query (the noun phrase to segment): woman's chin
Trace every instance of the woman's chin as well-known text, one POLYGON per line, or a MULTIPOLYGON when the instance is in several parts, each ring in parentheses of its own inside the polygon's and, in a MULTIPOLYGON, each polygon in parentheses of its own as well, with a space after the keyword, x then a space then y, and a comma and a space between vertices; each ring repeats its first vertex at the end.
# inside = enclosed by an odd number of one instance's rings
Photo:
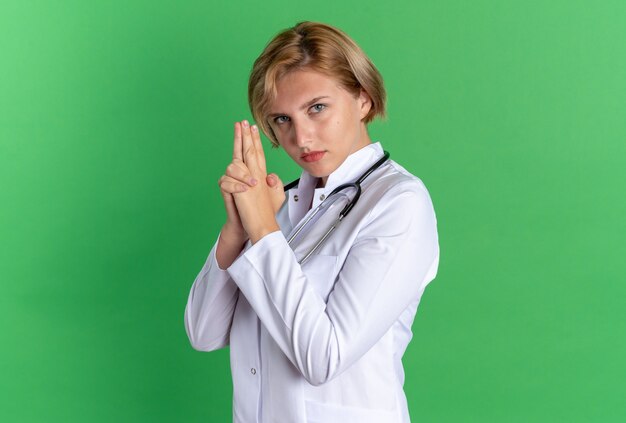
POLYGON ((322 178, 325 180, 327 179, 331 172, 326 171, 318 168, 319 169, 306 169, 308 173, 312 176, 316 178, 322 178))

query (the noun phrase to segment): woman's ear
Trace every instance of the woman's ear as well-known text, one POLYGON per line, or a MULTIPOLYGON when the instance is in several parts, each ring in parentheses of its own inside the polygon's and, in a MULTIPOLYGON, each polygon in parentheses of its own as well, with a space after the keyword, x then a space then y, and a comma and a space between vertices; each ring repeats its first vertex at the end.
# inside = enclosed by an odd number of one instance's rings
POLYGON ((363 120, 368 114, 372 107, 372 102, 371 98, 367 92, 362 88, 360 90, 359 96, 357 100, 360 108, 360 119, 363 120))

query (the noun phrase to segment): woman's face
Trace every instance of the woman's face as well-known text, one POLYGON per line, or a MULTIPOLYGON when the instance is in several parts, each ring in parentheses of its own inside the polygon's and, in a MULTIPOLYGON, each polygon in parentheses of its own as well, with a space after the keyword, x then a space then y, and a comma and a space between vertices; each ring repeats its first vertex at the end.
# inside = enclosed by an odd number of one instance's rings
POLYGON ((321 178, 324 186, 328 176, 341 165, 347 156, 365 146, 371 142, 362 119, 367 115, 371 106, 371 99, 363 89, 357 98, 337 84, 336 80, 321 73, 311 70, 297 70, 284 75, 277 83, 277 97, 270 105, 269 123, 280 145, 297 164, 311 175, 321 178))

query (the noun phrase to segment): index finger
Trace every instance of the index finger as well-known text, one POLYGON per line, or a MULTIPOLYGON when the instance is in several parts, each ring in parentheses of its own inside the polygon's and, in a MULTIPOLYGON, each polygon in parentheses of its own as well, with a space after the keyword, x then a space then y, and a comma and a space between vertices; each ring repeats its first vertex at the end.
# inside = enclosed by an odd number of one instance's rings
POLYGON ((242 133, 241 140, 242 138, 242 151, 245 163, 245 158, 248 153, 252 153, 256 148, 252 140, 250 124, 247 120, 243 120, 240 124, 242 133))
POLYGON ((256 149, 259 160, 259 163, 263 172, 266 173, 266 161, 258 127, 257 125, 253 125, 251 129, 252 129, 252 137, 253 143, 256 149))
POLYGON ((243 152, 242 131, 241 124, 236 121, 234 131, 234 143, 233 156, 233 160, 238 159, 243 161, 243 152))

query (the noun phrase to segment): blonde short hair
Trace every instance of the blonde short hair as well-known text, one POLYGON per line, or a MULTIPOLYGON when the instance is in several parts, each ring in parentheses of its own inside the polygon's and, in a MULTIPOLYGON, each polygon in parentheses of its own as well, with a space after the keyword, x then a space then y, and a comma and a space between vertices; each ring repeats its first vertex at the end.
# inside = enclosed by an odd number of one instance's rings
POLYGON ((367 124, 377 117, 385 117, 386 94, 381 74, 359 46, 344 32, 327 24, 305 21, 282 31, 272 39, 254 63, 249 79, 248 92, 249 105, 254 118, 260 128, 270 139, 274 147, 278 147, 278 141, 270 126, 267 118, 269 105, 276 98, 277 92, 276 84, 279 79, 291 71, 305 69, 317 71, 336 79, 341 86, 357 97, 362 87, 372 99, 372 107, 363 120, 367 124))

